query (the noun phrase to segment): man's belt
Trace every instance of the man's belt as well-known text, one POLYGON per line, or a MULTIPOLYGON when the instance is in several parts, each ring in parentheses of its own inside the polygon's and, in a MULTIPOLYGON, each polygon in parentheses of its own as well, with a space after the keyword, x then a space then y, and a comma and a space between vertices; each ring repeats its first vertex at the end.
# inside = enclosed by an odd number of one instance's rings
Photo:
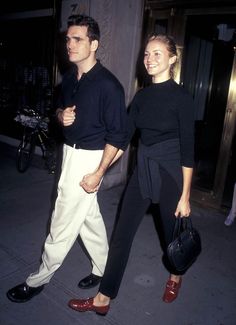
POLYGON ((78 144, 67 141, 65 141, 65 144, 72 147, 76 149, 84 149, 78 144))

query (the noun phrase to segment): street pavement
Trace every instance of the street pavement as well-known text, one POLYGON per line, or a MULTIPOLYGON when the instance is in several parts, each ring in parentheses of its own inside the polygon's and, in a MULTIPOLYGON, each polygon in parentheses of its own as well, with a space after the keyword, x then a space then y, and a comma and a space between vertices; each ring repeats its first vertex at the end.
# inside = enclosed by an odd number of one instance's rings
MULTIPOLYGON (((202 240, 202 252, 195 264, 191 267, 184 277, 178 299, 169 305, 161 301, 168 275, 162 264, 160 244, 152 215, 147 212, 135 237, 129 261, 118 296, 112 301, 109 313, 104 317, 91 312, 80 313, 68 308, 67 304, 70 299, 76 297, 86 298, 96 294, 97 288, 86 290, 79 289, 77 285, 80 279, 89 274, 91 270, 91 265, 78 239, 65 259, 63 264, 43 291, 29 302, 19 304, 10 302, 6 297, 6 290, 24 281, 29 274, 38 268, 44 241, 48 231, 52 203, 55 197, 55 189, 57 174, 51 175, 44 169, 41 157, 36 157, 28 171, 20 174, 16 169, 15 158, 16 148, 1 142, 0 147, 0 257, 0 325, 156 325, 236 325, 236 283, 234 277, 236 273, 236 223, 229 227, 224 225, 225 213, 192 203, 192 217, 194 225, 200 232, 202 240)), ((124 186, 120 185, 115 188, 99 190, 99 202, 106 226, 109 239, 115 222, 117 208, 124 186)))

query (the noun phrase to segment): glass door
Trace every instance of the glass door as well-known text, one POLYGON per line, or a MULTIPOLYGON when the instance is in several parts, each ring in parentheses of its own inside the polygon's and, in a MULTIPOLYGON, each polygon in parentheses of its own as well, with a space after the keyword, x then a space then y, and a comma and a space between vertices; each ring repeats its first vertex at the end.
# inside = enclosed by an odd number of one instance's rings
MULTIPOLYGON (((196 16, 188 16, 186 28, 185 47, 181 80, 183 86, 191 92, 194 98, 196 109, 195 117, 196 121, 195 136, 196 134, 195 153, 195 169, 193 181, 193 196, 195 200, 217 207, 224 205, 223 199, 227 202, 231 201, 226 197, 227 191, 223 197, 225 187, 226 179, 230 156, 234 127, 233 122, 232 101, 233 95, 228 96, 233 90, 232 79, 235 75, 234 66, 234 52, 236 37, 236 15, 217 15, 205 16, 198 15, 196 16), (197 24, 200 20, 202 25, 197 24), (227 140, 224 138, 227 133, 227 140)), ((232 183, 227 185, 232 187, 232 183)))

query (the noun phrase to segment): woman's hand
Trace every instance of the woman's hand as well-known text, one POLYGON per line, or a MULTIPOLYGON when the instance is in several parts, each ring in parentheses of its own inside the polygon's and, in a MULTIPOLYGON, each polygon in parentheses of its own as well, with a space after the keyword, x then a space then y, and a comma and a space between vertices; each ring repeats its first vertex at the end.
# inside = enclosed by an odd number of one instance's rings
POLYGON ((185 167, 183 165, 182 169, 183 175, 183 188, 182 193, 175 212, 175 216, 178 217, 187 217, 190 215, 191 211, 189 199, 190 199, 190 194, 191 182, 192 178, 193 168, 185 167))
POLYGON ((179 202, 178 203, 175 213, 175 216, 177 217, 181 216, 179 217, 188 217, 190 215, 191 211, 190 204, 189 200, 185 200, 181 198, 179 202))

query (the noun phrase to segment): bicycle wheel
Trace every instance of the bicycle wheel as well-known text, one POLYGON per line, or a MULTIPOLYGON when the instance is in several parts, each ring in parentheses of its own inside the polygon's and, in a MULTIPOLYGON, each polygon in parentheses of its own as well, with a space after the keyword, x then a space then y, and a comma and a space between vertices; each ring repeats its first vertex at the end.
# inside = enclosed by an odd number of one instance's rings
POLYGON ((35 139, 34 134, 30 131, 25 129, 25 130, 22 141, 21 142, 18 148, 17 153, 17 158, 16 162, 17 170, 20 172, 25 172, 29 167, 33 157, 35 149, 35 139))

